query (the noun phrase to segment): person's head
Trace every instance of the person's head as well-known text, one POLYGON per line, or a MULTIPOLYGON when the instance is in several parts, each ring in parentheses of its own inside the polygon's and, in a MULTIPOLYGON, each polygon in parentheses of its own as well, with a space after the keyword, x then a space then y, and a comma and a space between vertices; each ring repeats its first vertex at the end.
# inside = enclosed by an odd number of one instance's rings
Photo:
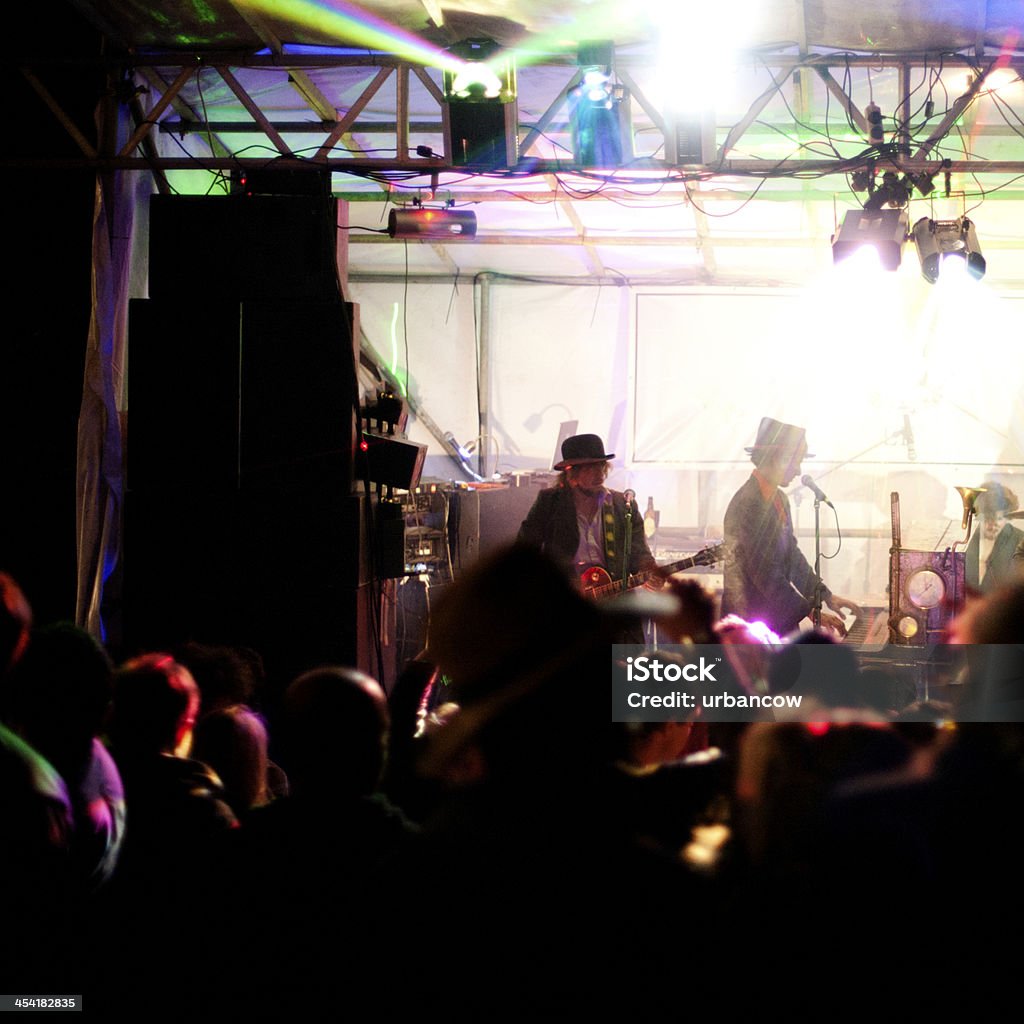
POLYGON ((200 689, 204 715, 218 709, 234 705, 251 703, 258 685, 257 653, 241 648, 204 644, 189 642, 176 652, 177 660, 188 668, 200 689))
POLYGON ((195 725, 193 756, 213 769, 223 784, 225 798, 237 816, 241 817, 249 810, 269 802, 270 798, 267 785, 268 763, 268 734, 262 719, 247 706, 237 704, 202 715, 195 725))
POLYGON ((11 676, 7 703, 8 712, 17 729, 63 773, 87 757, 94 737, 101 732, 111 697, 112 664, 102 645, 86 631, 68 621, 48 625, 33 631, 28 648, 11 676))
POLYGON ((462 705, 502 688, 520 676, 557 657, 581 637, 593 634, 602 616, 596 604, 587 600, 576 590, 550 556, 524 544, 497 549, 454 582, 438 599, 431 610, 426 649, 427 657, 449 681, 453 700, 462 705))
POLYGON ((788 486, 800 473, 803 459, 810 457, 804 428, 782 422, 765 416, 760 423, 754 445, 746 449, 753 463, 768 480, 778 486, 788 486))
POLYGON ((982 534, 987 540, 993 540, 1007 523, 1007 514, 1017 510, 1019 502, 1014 492, 996 481, 986 481, 981 492, 975 500, 974 508, 980 519, 982 534))
MULTIPOLYGON (((661 715, 655 711, 650 719, 644 712, 637 712, 637 719, 612 723, 612 759, 638 769, 651 768, 676 761, 682 757, 688 745, 694 725, 700 714, 700 686, 688 680, 684 670, 689 664, 697 668, 704 660, 689 649, 678 652, 664 649, 658 651, 656 657, 664 672, 674 667, 679 670, 678 680, 673 683, 673 690, 686 695, 686 709, 675 709, 662 721, 653 720, 661 715)), ((628 662, 618 657, 612 665, 613 685, 624 690, 629 686, 628 662)))
POLYGON ((678 761, 686 751, 695 724, 688 719, 663 722, 641 722, 613 723, 613 753, 616 759, 637 768, 649 768, 678 761))
POLYGON ((605 453, 603 443, 600 437, 594 434, 581 434, 566 438, 561 447, 562 458, 553 468, 561 472, 560 482, 565 486, 578 489, 587 494, 597 494, 602 488, 610 468, 610 460, 614 457, 614 453, 605 453))
POLYGON ((129 660, 115 672, 112 709, 109 732, 113 748, 120 754, 173 754, 186 757, 191 747, 193 726, 199 709, 200 697, 198 688, 190 672, 166 653, 149 653, 129 660))
POLYGON ((383 771, 389 716, 385 694, 376 680, 357 669, 338 666, 324 666, 303 673, 290 684, 284 694, 282 710, 283 766, 288 774, 291 793, 297 797, 327 795, 366 795, 376 789, 383 771))
POLYGON ((716 622, 714 628, 715 637, 724 647, 727 660, 744 689, 752 693, 766 691, 768 673, 775 647, 781 643, 780 638, 766 624, 759 620, 751 622, 731 613, 716 622))

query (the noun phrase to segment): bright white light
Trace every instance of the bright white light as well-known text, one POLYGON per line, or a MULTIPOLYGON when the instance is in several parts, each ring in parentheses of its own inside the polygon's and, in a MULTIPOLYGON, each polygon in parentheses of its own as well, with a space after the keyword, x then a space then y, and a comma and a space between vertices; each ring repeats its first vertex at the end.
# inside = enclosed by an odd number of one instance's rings
POLYGON ((463 98, 470 96, 473 92, 475 86, 483 88, 483 95, 488 98, 494 98, 500 95, 502 84, 501 78, 489 67, 485 64, 474 62, 468 62, 455 75, 452 82, 452 90, 456 96, 463 98))
POLYGON ((872 280, 876 275, 884 273, 877 249, 870 245, 862 245, 847 257, 839 261, 835 266, 836 272, 846 280, 850 287, 870 286, 872 280))
MULTIPOLYGON (((874 247, 865 245, 806 284, 802 297, 801 334, 809 339, 813 335, 815 352, 821 356, 807 362, 814 370, 806 385, 815 393, 821 392, 821 366, 841 367, 841 385, 832 388, 833 415, 839 415, 838 410, 858 421, 870 417, 875 430, 894 429, 899 422, 895 413, 920 375, 913 345, 907 343, 909 296, 918 286, 917 267, 904 262, 897 272, 885 270, 874 247)), ((883 459, 888 452, 879 450, 883 459)))
POLYGON ((599 69, 589 69, 583 74, 582 87, 589 102, 596 104, 604 103, 610 106, 609 76, 599 69))
POLYGON ((951 250, 941 257, 939 278, 935 285, 945 288, 958 288, 974 283, 974 280, 968 272, 964 251, 951 250))
POLYGON ((639 7, 657 34, 658 44, 655 84, 650 90, 652 100, 662 108, 677 114, 695 114, 712 109, 714 105, 729 106, 728 92, 735 77, 732 66, 735 54, 744 48, 755 29, 760 10, 757 0, 732 0, 728 9, 729 31, 722 35, 722 7, 711 4, 681 3, 677 0, 641 0, 639 7))
POLYGON ((1012 102, 1024 95, 1024 85, 1019 74, 1011 68, 1003 67, 995 70, 986 77, 984 87, 986 93, 999 93, 999 98, 1007 102, 1012 102))

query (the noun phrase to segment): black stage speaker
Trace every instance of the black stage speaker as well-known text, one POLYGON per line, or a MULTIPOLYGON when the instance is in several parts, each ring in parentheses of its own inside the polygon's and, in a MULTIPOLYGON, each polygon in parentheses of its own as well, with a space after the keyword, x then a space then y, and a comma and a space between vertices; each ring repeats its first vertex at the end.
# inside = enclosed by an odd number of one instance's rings
POLYGON ((129 315, 128 389, 128 487, 135 490, 176 486, 215 491, 268 486, 325 487, 346 494, 351 491, 356 429, 356 371, 348 307, 340 302, 277 300, 208 302, 184 320, 176 302, 132 299, 129 315))
MULTIPOLYGON (((197 494, 169 488, 163 493, 156 490, 128 493, 125 506, 123 548, 124 555, 123 620, 126 647, 131 651, 168 649, 187 640, 243 645, 259 650, 278 673, 328 660, 363 667, 377 632, 356 626, 356 596, 374 590, 370 582, 365 535, 365 499, 359 495, 308 495, 298 501, 286 492, 259 491, 197 494)), ((388 622, 380 622, 379 630, 388 635, 388 622)), ((368 623, 369 605, 359 621, 368 623)), ((386 603, 376 613, 387 615, 386 603)))
POLYGON ((175 300, 179 306, 179 324, 200 295, 239 299, 264 299, 270 297, 314 300, 340 296, 337 263, 339 240, 337 201, 326 196, 278 195, 203 196, 153 195, 150 201, 149 298, 175 300))
POLYGON ((370 573, 363 500, 351 493, 355 434, 355 364, 346 307, 341 302, 253 301, 209 302, 183 323, 177 303, 138 299, 131 304, 129 332, 128 485, 124 519, 122 616, 126 648, 166 647, 187 639, 252 646, 286 671, 315 654, 356 665, 368 640, 356 628, 357 593, 368 586, 370 573))

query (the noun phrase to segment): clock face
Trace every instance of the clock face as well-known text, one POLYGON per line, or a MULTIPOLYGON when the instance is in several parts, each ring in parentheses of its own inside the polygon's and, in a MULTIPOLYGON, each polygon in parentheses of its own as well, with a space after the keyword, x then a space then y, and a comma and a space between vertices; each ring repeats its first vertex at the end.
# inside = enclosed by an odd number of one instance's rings
POLYGON ((908 600, 917 607, 923 609, 930 609, 939 605, 945 596, 946 586, 944 578, 937 572, 928 568, 922 568, 911 574, 906 582, 906 592, 908 600))

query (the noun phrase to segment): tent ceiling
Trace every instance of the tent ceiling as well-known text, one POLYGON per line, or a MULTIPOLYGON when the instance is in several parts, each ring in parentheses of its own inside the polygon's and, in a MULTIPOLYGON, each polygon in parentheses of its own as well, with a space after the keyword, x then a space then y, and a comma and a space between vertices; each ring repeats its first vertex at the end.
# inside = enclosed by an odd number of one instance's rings
MULTIPOLYGON (((612 38, 618 45, 649 44, 656 31, 643 3, 625 4, 618 0, 565 0, 558 4, 537 0, 369 0, 354 4, 336 0, 322 4, 278 3, 253 0, 167 0, 154 6, 127 0, 77 0, 77 5, 125 48, 186 48, 246 49, 265 45, 271 37, 286 43, 361 46, 366 39, 357 26, 368 21, 366 14, 441 47, 472 37, 489 37, 506 46, 520 46, 532 39, 612 38)), ((748 44, 753 47, 829 47, 868 52, 911 53, 953 51, 965 48, 1016 48, 1024 18, 1024 4, 1017 0, 866 0, 853 4, 838 0, 760 0, 748 44)))
MULTIPOLYGON (((157 167, 162 189, 201 192, 219 187, 230 170, 272 163, 279 168, 329 167, 334 191, 350 199, 352 274, 473 274, 481 272, 729 284, 800 281, 829 260, 830 239, 844 211, 862 205, 868 193, 852 190, 852 172, 872 167, 876 183, 888 169, 912 184, 935 172, 937 191, 929 200, 914 189, 909 217, 955 215, 971 209, 995 281, 1011 288, 1024 280, 1024 132, 1024 86, 1011 73, 1024 67, 1018 47, 1024 2, 904 2, 825 0, 771 0, 754 4, 742 52, 732 67, 722 46, 735 32, 721 23, 699 40, 699 49, 722 59, 701 90, 713 103, 703 158, 668 159, 666 147, 673 129, 653 68, 659 30, 648 3, 594 2, 376 0, 355 4, 214 0, 146 5, 125 0, 74 0, 109 40, 107 52, 138 90, 132 101, 138 128, 130 143, 92 148, 83 129, 81 161, 102 166, 157 167), (520 165, 484 174, 453 166, 445 155, 444 108, 429 53, 470 37, 488 37, 520 53, 517 111, 520 165), (572 40, 614 40, 616 77, 624 92, 632 159, 580 174, 565 95, 577 71, 572 40), (379 233, 391 205, 429 196, 436 185, 436 202, 473 203, 480 226, 475 240, 406 245, 379 233), (870 146, 864 112, 872 100, 884 114, 885 142, 870 146), (300 54, 297 45, 347 48, 347 53, 300 54), (947 200, 942 160, 950 161, 947 200)), ((26 61, 31 82, 46 91, 46 55, 26 61)))

